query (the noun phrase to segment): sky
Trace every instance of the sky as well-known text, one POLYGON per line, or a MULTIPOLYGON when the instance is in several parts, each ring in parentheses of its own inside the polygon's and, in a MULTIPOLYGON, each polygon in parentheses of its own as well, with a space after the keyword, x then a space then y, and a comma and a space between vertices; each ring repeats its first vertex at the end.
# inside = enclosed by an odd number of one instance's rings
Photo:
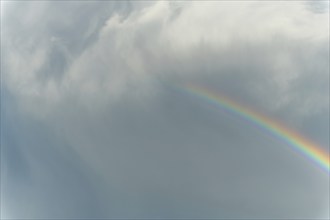
POLYGON ((303 156, 291 146, 250 121, 188 90, 187 85, 199 86, 262 114, 300 134, 325 152, 329 152, 329 1, 18 1, 1 1, 1 219, 61 219, 170 218, 263 219, 329 219, 329 174, 310 158, 303 156))

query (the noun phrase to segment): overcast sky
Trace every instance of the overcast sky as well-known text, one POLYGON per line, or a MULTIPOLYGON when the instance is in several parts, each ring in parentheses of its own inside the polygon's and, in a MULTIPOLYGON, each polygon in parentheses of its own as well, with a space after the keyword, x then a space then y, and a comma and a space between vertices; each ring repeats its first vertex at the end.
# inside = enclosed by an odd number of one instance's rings
POLYGON ((287 144, 273 138, 252 125, 193 95, 184 92, 184 85, 188 83, 203 86, 226 95, 236 102, 246 104, 293 129, 325 150, 329 152, 329 1, 323 1, 159 1, 19 1, 15 2, 1 1, 1 218, 178 218, 253 218, 302 219, 329 218, 329 176, 314 163, 293 151, 287 144))

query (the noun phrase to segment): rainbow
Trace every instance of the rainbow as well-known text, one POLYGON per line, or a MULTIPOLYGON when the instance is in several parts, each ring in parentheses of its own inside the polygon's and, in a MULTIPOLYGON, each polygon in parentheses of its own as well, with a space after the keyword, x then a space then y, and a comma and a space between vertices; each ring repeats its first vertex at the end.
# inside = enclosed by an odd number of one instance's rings
POLYGON ((230 113, 240 117, 258 127, 262 130, 274 136, 284 142, 289 146, 319 166, 324 171, 329 174, 329 152, 325 151, 320 147, 308 140, 298 133, 279 122, 261 113, 256 111, 248 106, 240 104, 225 96, 219 94, 215 92, 210 89, 204 87, 191 84, 187 84, 187 85, 179 87, 188 93, 206 100, 213 105, 217 106, 230 113))

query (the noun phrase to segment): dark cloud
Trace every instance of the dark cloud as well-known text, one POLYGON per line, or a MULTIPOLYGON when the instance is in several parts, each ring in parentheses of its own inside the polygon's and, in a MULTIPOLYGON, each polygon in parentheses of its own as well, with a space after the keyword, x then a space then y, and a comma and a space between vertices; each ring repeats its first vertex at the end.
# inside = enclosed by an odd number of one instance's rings
POLYGON ((88 2, 17 2, 14 7, 8 7, 3 20, 2 61, 1 180, 2 218, 154 218, 316 218, 329 216, 329 178, 317 166, 282 142, 269 136, 254 126, 184 91, 184 84, 188 82, 205 85, 229 96, 289 125, 326 149, 329 145, 329 30, 328 11, 314 11, 316 5, 299 2, 247 2, 243 4, 220 2, 114 2, 110 1, 88 2))

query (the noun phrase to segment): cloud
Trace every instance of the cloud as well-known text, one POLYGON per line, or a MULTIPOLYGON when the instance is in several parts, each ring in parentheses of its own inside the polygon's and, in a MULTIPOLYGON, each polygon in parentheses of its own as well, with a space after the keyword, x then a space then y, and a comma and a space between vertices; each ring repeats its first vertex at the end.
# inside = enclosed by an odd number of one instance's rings
POLYGON ((3 123, 4 181, 4 206, 8 215, 45 218, 52 217, 165 217, 282 218, 313 218, 325 210, 330 201, 324 195, 329 193, 327 185, 330 180, 282 144, 261 135, 243 123, 207 106, 194 97, 187 97, 173 89, 172 85, 184 85, 187 81, 207 85, 282 121, 324 146, 329 146, 329 56, 329 12, 312 3, 294 2, 216 2, 103 2, 45 2, 22 2, 8 8, 3 20, 2 61, 3 123))
MULTIPOLYGON (((46 16, 46 21, 40 22, 39 17, 53 8, 61 8, 61 4, 42 3, 28 9, 24 18, 19 20, 22 27, 35 27, 26 31, 19 37, 5 39, 5 45, 16 50, 8 50, 8 62, 12 72, 6 81, 27 98, 42 103, 56 102, 71 93, 88 102, 97 100, 101 103, 107 102, 103 97, 113 99, 125 92, 134 93, 145 89, 159 76, 167 78, 172 76, 176 77, 184 74, 185 80, 194 77, 216 76, 235 71, 244 72, 244 68, 263 68, 253 70, 260 74, 259 78, 271 78, 272 85, 261 82, 251 83, 250 87, 257 87, 255 92, 261 94, 268 90, 270 86, 278 93, 279 100, 272 105, 279 106, 292 100, 286 95, 290 82, 298 78, 301 71, 301 63, 314 57, 323 66, 321 71, 327 67, 326 58, 328 33, 324 29, 327 25, 327 14, 315 14, 304 5, 299 3, 290 3, 291 7, 287 7, 289 3, 274 4, 264 3, 244 3, 238 8, 236 3, 187 3, 183 6, 179 7, 167 2, 159 2, 133 10, 129 14, 113 9, 112 13, 101 12, 99 16, 94 15, 95 8, 104 6, 85 3, 78 6, 74 3, 68 4, 76 13, 65 19, 54 19, 55 15, 46 16), (86 25, 79 21, 83 12, 87 14, 86 25), (56 37, 57 28, 64 32, 63 37, 56 37), (89 46, 83 47, 91 36, 95 36, 89 46), (40 30, 41 34, 30 33, 31 30, 40 30), (111 15, 105 23, 105 13, 111 15), (254 54, 251 58, 246 59, 246 54, 254 54), (53 80, 57 75, 61 75, 60 80, 53 80), (76 31, 70 31, 74 26, 76 31), (323 53, 319 58, 317 53, 323 53), (79 8, 84 9, 80 13, 79 8), (302 49, 305 55, 301 55, 302 49)), ((312 98, 317 103, 326 103, 326 99, 312 98)), ((252 73, 248 70, 247 77, 252 73)))

